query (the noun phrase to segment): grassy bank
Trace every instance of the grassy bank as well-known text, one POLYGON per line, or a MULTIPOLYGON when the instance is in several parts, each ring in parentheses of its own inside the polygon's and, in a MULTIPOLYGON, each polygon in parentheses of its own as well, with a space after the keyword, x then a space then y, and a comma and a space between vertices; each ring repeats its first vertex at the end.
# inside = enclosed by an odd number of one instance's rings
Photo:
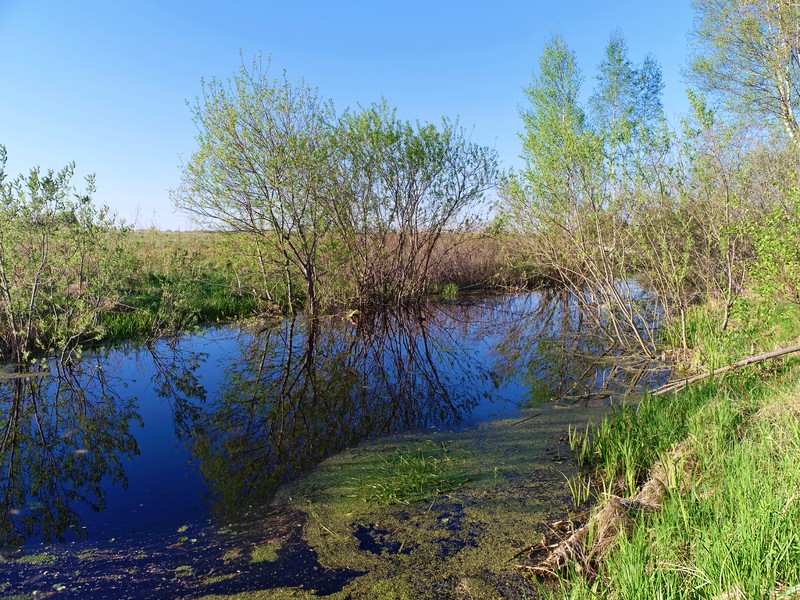
POLYGON ((254 315, 266 309, 263 297, 257 291, 256 276, 240 236, 209 232, 165 232, 149 230, 130 232, 125 242, 127 252, 137 267, 127 278, 120 297, 102 318, 103 340, 110 341, 150 334, 179 331, 205 323, 239 319, 254 315))
MULTIPOLYGON (((800 598, 800 384, 797 377, 800 359, 790 356, 740 370, 673 395, 645 398, 637 407, 618 410, 582 439, 572 438, 585 463, 597 469, 600 504, 612 495, 631 498, 646 480, 656 481, 663 491, 657 504, 638 511, 631 503, 619 542, 600 557, 595 577, 588 578, 574 569, 563 577, 560 598, 800 598)), ((697 310, 690 319, 694 349, 686 364, 711 368, 757 352, 797 342, 800 313, 796 305, 749 304, 740 308, 733 328, 720 334, 709 325, 715 321, 707 311, 697 310)), ((602 525, 590 527, 588 538, 597 540, 602 525)))
MULTIPOLYGON (((153 333, 177 331, 204 323, 245 318, 267 312, 288 313, 290 300, 285 283, 275 274, 261 269, 258 249, 245 234, 198 231, 190 232, 166 232, 148 230, 131 232, 126 242, 126 251, 137 266, 130 274, 122 295, 102 318, 103 340, 115 340, 153 333)), ((452 245, 452 249, 437 260, 428 291, 430 295, 451 298, 462 291, 499 289, 527 284, 526 274, 508 266, 504 240, 496 237, 474 236, 452 245)), ((329 289, 326 304, 328 310, 349 309, 344 296, 339 298, 329 289)), ((294 297, 295 308, 303 307, 304 297, 294 297)), ((272 259, 262 252, 267 270, 272 259)))

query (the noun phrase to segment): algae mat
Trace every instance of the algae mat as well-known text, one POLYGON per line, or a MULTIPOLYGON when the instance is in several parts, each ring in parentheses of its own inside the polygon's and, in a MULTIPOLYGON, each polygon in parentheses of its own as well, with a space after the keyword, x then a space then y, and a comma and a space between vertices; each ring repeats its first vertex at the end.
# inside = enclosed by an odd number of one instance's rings
POLYGON ((565 517, 573 505, 566 479, 576 473, 575 461, 570 458, 567 437, 568 426, 584 428, 588 420, 600 419, 604 409, 543 406, 512 420, 488 422, 473 430, 397 436, 362 445, 328 459, 304 479, 281 490, 277 501, 306 514, 302 535, 323 568, 356 574, 340 590, 329 594, 301 584, 244 594, 239 598, 299 598, 325 595, 331 598, 408 599, 441 598, 536 598, 537 586, 516 567, 516 556, 539 540, 551 522, 565 517))

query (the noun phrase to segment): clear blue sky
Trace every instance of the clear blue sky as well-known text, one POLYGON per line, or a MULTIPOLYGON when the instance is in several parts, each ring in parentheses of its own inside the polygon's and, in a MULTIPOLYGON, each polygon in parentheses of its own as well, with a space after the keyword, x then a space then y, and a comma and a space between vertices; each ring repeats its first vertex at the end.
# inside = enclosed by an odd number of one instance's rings
POLYGON ((56 169, 74 159, 80 175, 96 173, 98 190, 94 199, 140 227, 191 228, 188 219, 172 210, 167 190, 178 185, 180 156, 189 156, 195 147, 195 129, 185 102, 199 95, 201 77, 229 77, 240 66, 240 49, 248 62, 259 51, 272 57, 272 68, 319 87, 322 95, 333 99, 338 109, 371 103, 383 96, 406 119, 436 120, 443 116, 457 117, 472 133, 472 140, 496 148, 505 167, 520 165, 519 106, 545 40, 558 31, 577 54, 588 89, 610 33, 618 27, 626 37, 632 60, 639 62, 652 52, 662 65, 666 87, 663 103, 672 122, 687 108, 681 71, 688 55, 687 36, 692 20, 690 0, 662 1, 450 1, 279 1, 225 2, 0 0, 0 74, 0 141, 10 153, 6 172, 15 175, 35 165, 56 169))

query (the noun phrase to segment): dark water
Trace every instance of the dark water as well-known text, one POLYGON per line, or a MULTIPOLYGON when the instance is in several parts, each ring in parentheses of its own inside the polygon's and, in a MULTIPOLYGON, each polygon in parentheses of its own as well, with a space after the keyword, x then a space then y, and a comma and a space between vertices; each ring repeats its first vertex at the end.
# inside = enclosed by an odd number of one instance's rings
MULTIPOLYGON (((279 485, 303 474, 331 454, 370 438, 426 428, 464 428, 488 419, 515 415, 522 405, 545 399, 597 400, 659 377, 637 367, 620 370, 602 339, 592 339, 567 297, 534 294, 429 304, 414 313, 380 315, 358 323, 336 318, 310 323, 301 319, 260 326, 223 326, 175 339, 87 354, 69 367, 49 362, 37 376, 0 378, 0 436, 0 544, 8 561, 2 566, 6 581, 0 590, 26 590, 43 566, 18 559, 48 552, 63 562, 82 551, 89 562, 97 556, 150 557, 175 578, 187 556, 226 547, 218 532, 234 525, 241 533, 264 512, 279 485)), ((282 575, 262 570, 248 582, 259 586, 282 575)), ((84 595, 89 588, 72 583, 65 588, 84 595)))

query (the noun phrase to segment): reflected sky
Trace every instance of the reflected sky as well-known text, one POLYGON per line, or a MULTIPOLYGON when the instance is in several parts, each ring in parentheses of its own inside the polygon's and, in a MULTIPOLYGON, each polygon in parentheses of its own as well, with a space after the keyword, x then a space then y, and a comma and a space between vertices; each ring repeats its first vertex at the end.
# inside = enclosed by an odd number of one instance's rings
POLYGON ((586 357, 609 354, 601 342, 589 341, 579 316, 571 310, 568 299, 534 294, 445 303, 430 303, 413 312, 380 314, 357 321, 333 318, 317 321, 287 320, 259 326, 225 326, 146 345, 129 345, 88 354, 70 368, 50 363, 50 376, 0 378, 0 419, 4 422, 0 450, 2 510, 0 540, 4 549, 38 541, 127 540, 173 532, 185 525, 226 521, 268 504, 278 487, 310 469, 329 455, 366 439, 414 430, 468 427, 489 418, 514 416, 522 403, 574 391, 579 382, 588 389, 601 388, 610 377, 606 365, 592 372, 586 357))

